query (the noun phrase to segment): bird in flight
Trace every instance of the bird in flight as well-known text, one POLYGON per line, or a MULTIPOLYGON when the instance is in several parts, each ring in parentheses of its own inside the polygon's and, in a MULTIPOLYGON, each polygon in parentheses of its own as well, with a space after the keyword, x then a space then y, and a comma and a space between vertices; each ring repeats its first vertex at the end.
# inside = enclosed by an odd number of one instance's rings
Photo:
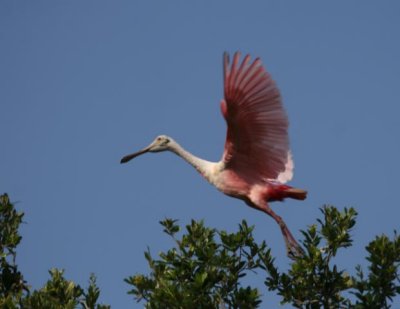
POLYGON ((221 101, 220 108, 227 125, 227 134, 222 159, 218 162, 212 162, 196 157, 182 147, 171 137, 164 135, 160 135, 148 146, 121 159, 121 163, 125 163, 138 156, 148 152, 159 152, 168 150, 178 155, 190 164, 210 183, 223 193, 229 196, 243 200, 248 205, 271 216, 279 225, 286 244, 288 257, 294 257, 302 255, 303 251, 293 236, 282 218, 275 213, 269 206, 269 202, 276 201, 282 201, 286 198, 304 200, 307 195, 307 191, 289 186, 284 184, 292 179, 294 165, 289 146, 288 127, 288 118, 283 106, 280 93, 275 83, 258 58, 251 62, 248 54, 240 64, 240 53, 236 51, 231 64, 228 53, 224 53, 223 62, 224 97, 221 101))

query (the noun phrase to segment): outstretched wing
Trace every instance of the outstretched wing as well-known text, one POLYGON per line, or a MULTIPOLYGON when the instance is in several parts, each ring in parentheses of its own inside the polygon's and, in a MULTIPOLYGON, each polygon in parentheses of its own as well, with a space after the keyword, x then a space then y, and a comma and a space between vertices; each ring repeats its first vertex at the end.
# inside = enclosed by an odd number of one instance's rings
POLYGON ((239 66, 240 53, 236 52, 230 66, 228 53, 224 54, 224 98, 221 102, 221 110, 228 127, 224 151, 222 159, 226 168, 231 170, 248 180, 256 182, 268 179, 273 179, 283 183, 290 180, 293 174, 293 163, 289 149, 288 126, 288 119, 282 104, 279 91, 275 83, 263 67, 259 57, 250 64, 250 55, 246 56, 239 66))

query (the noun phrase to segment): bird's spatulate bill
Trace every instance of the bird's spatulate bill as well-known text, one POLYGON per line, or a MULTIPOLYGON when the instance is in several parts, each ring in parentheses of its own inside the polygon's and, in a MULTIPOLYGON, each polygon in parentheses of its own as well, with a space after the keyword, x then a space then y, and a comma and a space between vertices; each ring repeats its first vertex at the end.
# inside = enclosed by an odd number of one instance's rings
POLYGON ((149 151, 149 147, 145 148, 141 150, 131 154, 125 156, 121 159, 120 164, 125 163, 140 155, 141 155, 149 151))

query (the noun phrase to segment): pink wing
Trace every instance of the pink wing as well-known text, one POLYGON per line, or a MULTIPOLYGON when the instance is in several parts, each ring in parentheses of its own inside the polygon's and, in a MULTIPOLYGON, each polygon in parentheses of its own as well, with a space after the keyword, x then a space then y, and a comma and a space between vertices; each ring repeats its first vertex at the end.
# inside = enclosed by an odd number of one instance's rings
POLYGON ((292 177, 293 163, 289 149, 288 126, 288 119, 282 104, 280 94, 276 85, 264 68, 259 58, 250 63, 250 58, 248 54, 239 66, 240 53, 236 52, 230 67, 228 54, 224 53, 224 93, 225 99, 221 101, 221 111, 227 123, 228 128, 226 141, 222 160, 227 168, 250 181, 257 182, 271 179, 283 182, 289 181, 292 177))

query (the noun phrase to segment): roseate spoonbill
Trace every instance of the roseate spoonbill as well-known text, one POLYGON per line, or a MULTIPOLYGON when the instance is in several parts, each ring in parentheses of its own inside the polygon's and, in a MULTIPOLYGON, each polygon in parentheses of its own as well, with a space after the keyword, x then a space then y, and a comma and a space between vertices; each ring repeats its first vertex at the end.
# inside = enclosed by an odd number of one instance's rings
POLYGON ((279 225, 286 243, 287 252, 290 257, 302 255, 302 250, 292 235, 282 218, 271 209, 268 202, 281 201, 287 198, 302 200, 306 199, 307 191, 284 185, 292 178, 294 165, 289 147, 288 128, 288 119, 281 101, 280 93, 275 83, 262 65, 261 61, 258 57, 251 63, 248 54, 239 65, 240 53, 236 52, 230 65, 228 53, 224 53, 223 61, 224 97, 220 104, 222 113, 227 123, 227 135, 222 159, 218 162, 210 162, 197 157, 187 151, 171 138, 165 135, 160 135, 146 148, 122 158, 120 163, 125 163, 142 154, 150 152, 172 151, 190 164, 209 182, 226 195, 244 200, 246 204, 271 216, 279 225))

